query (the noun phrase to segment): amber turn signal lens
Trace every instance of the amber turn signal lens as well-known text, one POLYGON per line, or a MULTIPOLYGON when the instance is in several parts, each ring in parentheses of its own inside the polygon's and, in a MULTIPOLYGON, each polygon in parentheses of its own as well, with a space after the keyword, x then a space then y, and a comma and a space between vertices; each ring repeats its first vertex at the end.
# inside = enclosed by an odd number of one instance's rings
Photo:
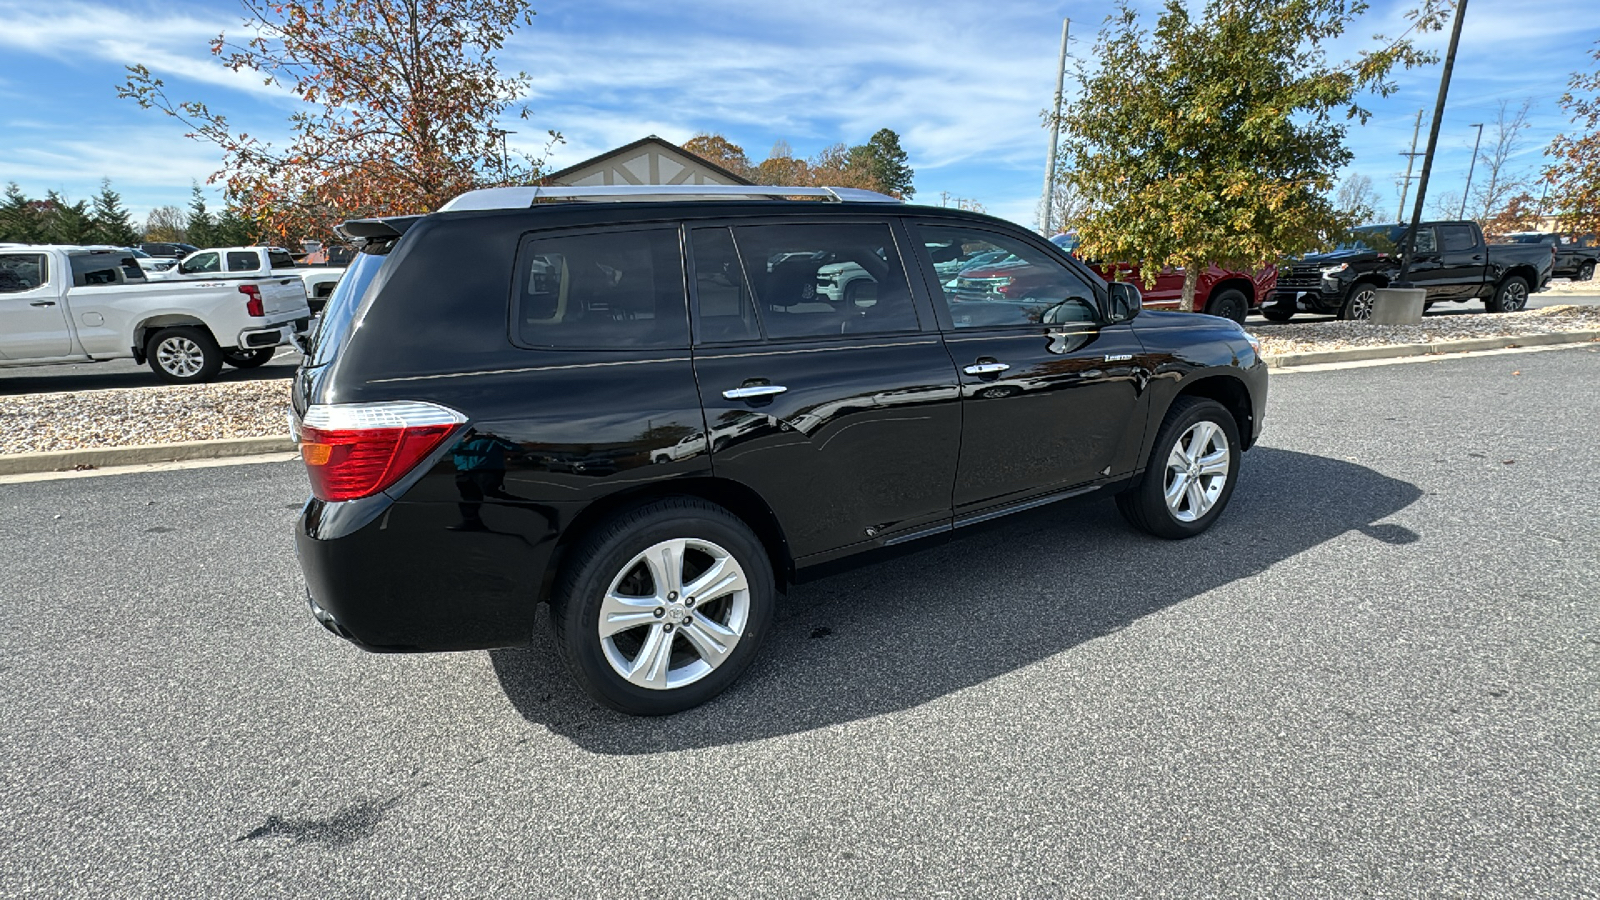
POLYGON ((300 449, 303 461, 310 466, 322 466, 327 464, 331 456, 333 448, 331 444, 306 442, 301 444, 300 449))

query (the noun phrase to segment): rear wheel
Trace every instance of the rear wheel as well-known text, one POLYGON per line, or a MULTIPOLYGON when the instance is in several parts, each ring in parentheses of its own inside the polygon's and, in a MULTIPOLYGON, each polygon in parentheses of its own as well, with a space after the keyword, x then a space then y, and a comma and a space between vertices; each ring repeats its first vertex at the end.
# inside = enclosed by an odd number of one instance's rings
POLYGON ((1485 303, 1489 311, 1499 313, 1517 312, 1525 308, 1529 297, 1528 282, 1519 276, 1510 276, 1504 280, 1496 290, 1494 296, 1485 303))
POLYGON ((1206 305, 1205 312, 1211 315, 1231 319, 1241 324, 1245 322, 1249 306, 1249 300, 1242 292, 1236 289, 1228 289, 1213 296, 1206 305))
POLYGON ((200 383, 214 378, 223 365, 223 354, 212 336, 203 328, 192 326, 180 326, 162 329, 154 333, 146 343, 147 363, 161 381, 177 384, 200 383))
POLYGON ((1357 283, 1351 287, 1347 294, 1345 302, 1339 312, 1339 318, 1347 320, 1369 320, 1372 315, 1376 294, 1376 286, 1370 283, 1357 283))
POLYGON ((1175 400, 1164 420, 1145 471, 1138 482, 1116 498, 1120 511, 1132 525, 1155 536, 1171 539, 1189 538, 1208 529, 1225 508, 1233 492, 1242 452, 1236 423, 1228 410, 1215 400, 1188 396, 1175 400))
POLYGON ((1578 273, 1577 280, 1582 281, 1588 281, 1593 279, 1596 267, 1595 262, 1590 261, 1583 263, 1578 273))
POLYGON ((771 564, 760 541, 743 522, 720 507, 690 497, 653 502, 617 518, 594 533, 575 551, 551 600, 556 642, 570 671, 592 699, 628 714, 663 715, 685 710, 711 699, 731 685, 751 662, 770 625, 775 604, 775 585, 771 564))
POLYGON ((272 359, 276 348, 263 348, 254 350, 231 349, 223 352, 223 358, 231 366, 241 369, 247 369, 259 367, 272 359))

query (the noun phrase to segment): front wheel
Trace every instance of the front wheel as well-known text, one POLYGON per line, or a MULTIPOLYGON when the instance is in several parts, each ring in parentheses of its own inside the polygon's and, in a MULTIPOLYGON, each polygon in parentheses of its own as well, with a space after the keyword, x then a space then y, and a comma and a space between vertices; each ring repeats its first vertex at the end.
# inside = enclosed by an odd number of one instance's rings
POLYGON ((205 382, 215 377, 223 365, 223 353, 208 331, 197 326, 178 326, 161 329, 150 337, 146 345, 147 363, 160 380, 174 384, 187 384, 205 382))
POLYGON ((231 349, 223 352, 223 358, 231 366, 241 369, 249 369, 259 367, 272 359, 276 348, 263 348, 254 350, 231 349))
POLYGON ((1269 322, 1282 323, 1290 321, 1296 311, 1292 305, 1271 304, 1261 307, 1261 313, 1269 322))
POLYGON ((1370 283, 1356 283, 1348 292, 1346 300, 1339 312, 1339 318, 1347 320, 1369 320, 1372 316, 1376 294, 1376 287, 1370 283))
POLYGON ((775 582, 770 562, 760 541, 742 521, 718 506, 693 498, 672 498, 642 506, 601 527, 575 551, 551 600, 556 642, 570 671, 592 699, 623 712, 638 715, 666 715, 702 704, 730 686, 749 665, 769 627, 775 604, 775 582))
POLYGON ((1137 483, 1116 497, 1120 512, 1134 526, 1150 534, 1167 539, 1182 539, 1200 534, 1213 524, 1231 498, 1242 452, 1236 423, 1230 412, 1217 401, 1187 395, 1175 401, 1165 417, 1145 471, 1137 483))
POLYGON ((1577 280, 1582 281, 1589 281, 1593 279, 1595 273, 1596 265, 1593 261, 1584 262, 1579 271, 1577 280))
POLYGON ((1529 296, 1528 282, 1519 276, 1510 276, 1504 280, 1486 304, 1489 312, 1504 313, 1516 312, 1526 308, 1529 296))
POLYGON ((1230 289, 1221 292, 1210 299, 1206 306, 1205 312, 1211 315, 1230 319, 1242 325, 1245 322, 1249 307, 1249 300, 1240 290, 1230 289))

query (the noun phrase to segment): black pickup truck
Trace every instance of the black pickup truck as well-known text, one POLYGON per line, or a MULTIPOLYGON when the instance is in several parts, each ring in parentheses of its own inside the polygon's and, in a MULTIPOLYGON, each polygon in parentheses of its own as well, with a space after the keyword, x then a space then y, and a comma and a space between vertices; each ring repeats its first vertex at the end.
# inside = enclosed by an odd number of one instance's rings
POLYGON ((1532 232, 1525 232, 1507 235, 1503 243, 1516 244, 1542 244, 1554 247, 1554 277, 1563 277, 1581 281, 1588 281, 1593 279, 1597 265, 1600 261, 1600 242, 1594 234, 1578 235, 1532 232))
MULTIPOLYGON (((1423 222, 1417 228, 1414 255, 1407 280, 1427 292, 1427 303, 1482 300, 1490 312, 1513 312, 1525 308, 1530 293, 1543 288, 1553 276, 1554 252, 1550 244, 1487 245, 1478 224, 1469 221, 1423 222)), ((1331 250, 1281 264, 1274 294, 1261 310, 1270 321, 1286 321, 1297 311, 1337 315, 1343 319, 1370 319, 1376 290, 1399 278, 1399 244, 1406 229, 1398 224, 1354 228, 1331 250)))

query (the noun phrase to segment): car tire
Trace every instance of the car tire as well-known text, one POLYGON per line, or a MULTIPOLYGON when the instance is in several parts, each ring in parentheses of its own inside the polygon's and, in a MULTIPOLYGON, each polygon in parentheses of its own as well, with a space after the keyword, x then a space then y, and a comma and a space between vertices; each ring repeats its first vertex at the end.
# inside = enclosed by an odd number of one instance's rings
POLYGON ((775 576, 763 545, 747 525, 724 509, 700 499, 683 497, 655 501, 614 518, 586 537, 569 558, 552 596, 552 622, 559 651, 570 672, 592 699, 621 712, 648 716, 672 714, 706 702, 728 688, 750 664, 771 624, 776 600, 775 576), (694 597, 695 585, 713 594, 694 597))
POLYGON ((1263 317, 1269 321, 1277 323, 1284 323, 1290 321, 1296 311, 1292 308, 1285 308, 1279 305, 1264 305, 1260 311, 1263 317))
POLYGON ((1594 277, 1596 266, 1595 261, 1584 262, 1579 271, 1576 280, 1581 281, 1591 281, 1594 277))
POLYGON ((1237 425, 1231 413, 1216 400, 1184 395, 1173 402, 1164 419, 1144 473, 1136 483, 1116 497, 1119 510, 1132 526, 1163 539, 1185 539, 1202 533, 1212 525, 1229 502, 1237 480, 1242 451, 1237 425), (1220 470, 1207 471, 1220 464, 1220 470))
POLYGON ((150 336, 146 344, 146 357, 148 365, 160 380, 173 384, 189 384, 210 381, 221 370, 224 360, 221 349, 206 329, 195 326, 179 326, 160 329, 150 336))
POLYGON ((1229 289, 1212 296, 1205 307, 1204 313, 1215 316, 1230 319, 1242 325, 1245 321, 1249 310, 1249 300, 1244 293, 1236 289, 1229 289))
POLYGON ((1376 295, 1377 286, 1370 282, 1359 282, 1351 286, 1339 311, 1338 318, 1345 320, 1367 320, 1371 318, 1376 295))
POLYGON ((231 349, 223 351, 223 359, 229 365, 239 369, 250 369, 259 367, 272 359, 277 348, 261 348, 254 350, 231 349))
POLYGON ((1526 308, 1529 296, 1528 282, 1520 276, 1509 276, 1497 287, 1493 296, 1485 303, 1488 311, 1496 313, 1516 312, 1526 308))

